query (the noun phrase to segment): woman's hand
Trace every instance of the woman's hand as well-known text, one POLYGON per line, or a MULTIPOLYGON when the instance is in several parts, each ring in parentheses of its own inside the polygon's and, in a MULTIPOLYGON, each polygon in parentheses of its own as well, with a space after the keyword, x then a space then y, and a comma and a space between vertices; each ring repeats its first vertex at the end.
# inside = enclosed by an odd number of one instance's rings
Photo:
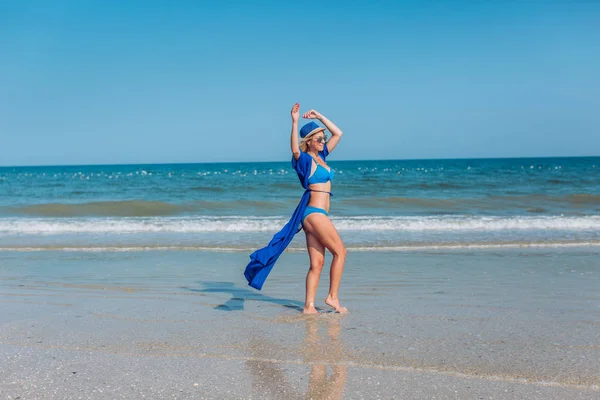
POLYGON ((299 110, 300 106, 299 103, 295 103, 293 107, 292 108, 291 113, 292 121, 293 123, 297 123, 299 119, 299 110))
POLYGON ((317 110, 312 109, 311 110, 303 114, 303 118, 308 119, 319 119, 321 118, 321 114, 316 111, 317 110))

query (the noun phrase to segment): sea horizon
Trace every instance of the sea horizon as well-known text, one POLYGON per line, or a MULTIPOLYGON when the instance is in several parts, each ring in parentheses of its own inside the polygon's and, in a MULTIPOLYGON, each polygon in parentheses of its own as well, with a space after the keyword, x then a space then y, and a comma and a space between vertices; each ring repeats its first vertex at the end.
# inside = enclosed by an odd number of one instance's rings
MULTIPOLYGON (((238 163, 242 164, 277 163, 289 162, 290 160, 283 160, 239 161, 216 161, 168 162, 136 162, 114 163, 66 164, 38 164, 16 165, 0 165, 0 168, 26 168, 49 167, 91 167, 114 166, 154 165, 192 165, 231 164, 238 163)), ((501 160, 539 159, 571 159, 600 158, 600 154, 596 155, 566 156, 517 156, 495 157, 453 157, 431 158, 403 158, 357 159, 339 159, 333 157, 334 162, 363 162, 386 161, 460 161, 501 160)))

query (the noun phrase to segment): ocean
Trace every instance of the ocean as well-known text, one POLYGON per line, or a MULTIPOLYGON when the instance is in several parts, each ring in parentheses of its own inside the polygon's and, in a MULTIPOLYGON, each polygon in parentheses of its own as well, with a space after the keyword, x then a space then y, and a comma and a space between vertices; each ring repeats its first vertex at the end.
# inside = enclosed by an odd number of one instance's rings
POLYGON ((252 251, 265 245, 288 220, 303 192, 290 162, 210 164, 13 167, 0 169, 0 389, 11 398, 68 399, 85 395, 89 398, 272 398, 276 399, 329 398, 399 398, 600 399, 600 367, 600 158, 378 161, 337 161, 332 157, 329 164, 336 171, 330 215, 349 251, 340 288, 340 301, 350 313, 332 314, 322 303, 328 292, 329 253, 316 297, 317 316, 302 315, 309 262, 303 233, 299 233, 274 267, 261 292, 248 287, 243 272, 252 251))
MULTIPOLYGON (((40 250, 51 249, 108 251, 158 249, 195 249, 213 251, 251 251, 267 244, 272 235, 287 222, 303 192, 290 162, 249 163, 0 167, 0 250, 40 250)), ((355 251, 409 251, 414 249, 515 247, 524 246, 539 247, 600 246, 600 157, 582 158, 535 158, 501 159, 341 161, 330 158, 329 165, 336 170, 330 215, 348 249, 355 251)), ((304 236, 296 236, 288 250, 298 251, 304 248, 304 236)))

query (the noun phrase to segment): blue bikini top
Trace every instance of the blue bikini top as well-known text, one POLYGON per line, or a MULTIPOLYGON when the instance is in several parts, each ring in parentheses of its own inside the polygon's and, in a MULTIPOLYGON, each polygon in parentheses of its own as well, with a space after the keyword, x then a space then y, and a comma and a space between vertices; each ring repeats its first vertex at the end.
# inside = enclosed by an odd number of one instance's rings
POLYGON ((317 162, 317 167, 314 173, 310 176, 308 180, 308 184, 325 183, 333 179, 334 175, 333 169, 328 170, 317 162))

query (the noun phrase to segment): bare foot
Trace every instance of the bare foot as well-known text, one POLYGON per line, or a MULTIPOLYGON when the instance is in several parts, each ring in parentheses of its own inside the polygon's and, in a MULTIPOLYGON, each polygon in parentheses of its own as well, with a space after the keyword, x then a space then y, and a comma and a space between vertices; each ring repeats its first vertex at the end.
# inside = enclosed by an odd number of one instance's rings
POLYGON ((348 312, 347 308, 345 307, 340 306, 339 299, 334 299, 330 296, 329 296, 325 299, 325 303, 331 307, 334 308, 335 311, 339 313, 344 313, 348 312))
POLYGON ((310 303, 307 307, 306 304, 302 313, 305 314, 318 314, 318 311, 315 309, 314 304, 315 303, 310 303))

